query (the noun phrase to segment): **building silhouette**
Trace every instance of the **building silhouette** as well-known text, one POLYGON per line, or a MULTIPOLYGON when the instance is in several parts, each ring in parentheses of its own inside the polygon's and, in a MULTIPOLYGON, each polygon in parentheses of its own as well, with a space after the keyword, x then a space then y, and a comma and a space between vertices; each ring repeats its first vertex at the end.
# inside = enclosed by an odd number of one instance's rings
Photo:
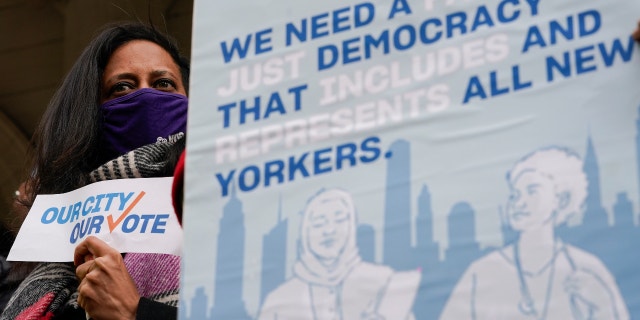
POLYGON ((385 190, 384 219, 383 250, 383 264, 387 265, 397 270, 406 270, 416 268, 412 258, 412 248, 411 239, 412 235, 411 202, 411 173, 410 144, 405 140, 396 140, 390 145, 387 160, 387 168, 385 190))
POLYGON ((446 260, 449 261, 455 260, 458 265, 462 262, 470 259, 474 260, 480 252, 480 247, 476 239, 475 220, 475 212, 469 203, 465 202, 457 202, 452 208, 448 217, 448 247, 445 252, 446 260))
POLYGON ((433 222, 434 218, 431 201, 431 195, 426 184, 423 184, 418 198, 417 207, 418 212, 416 218, 416 246, 414 255, 417 259, 416 264, 423 269, 428 269, 439 262, 439 245, 435 240, 433 222))
POLYGON ((600 171, 595 148, 591 136, 587 137, 587 147, 583 161, 583 170, 586 176, 588 184, 587 191, 587 196, 584 204, 585 208, 582 220, 578 225, 563 225, 557 229, 557 233, 561 238, 570 243, 578 246, 598 256, 605 254, 611 244, 610 235, 602 230, 610 225, 607 212, 602 203, 600 181, 600 171))
POLYGON ((357 228, 357 245, 359 253, 362 260, 367 262, 374 263, 376 262, 375 257, 375 232, 374 228, 370 225, 366 224, 359 224, 357 228))
POLYGON ((473 261, 480 257, 482 253, 476 238, 475 212, 468 202, 458 202, 453 205, 447 218, 448 238, 448 246, 445 252, 445 259, 438 264, 434 266, 429 270, 424 270, 422 284, 419 293, 420 300, 415 302, 414 307, 417 319, 437 319, 457 282, 464 272, 473 261))
POLYGON ((232 319, 239 320, 250 319, 247 313, 243 297, 245 240, 245 223, 242 203, 237 196, 235 186, 234 186, 228 201, 223 208, 223 214, 220 221, 217 245, 217 253, 215 275, 214 298, 214 302, 211 314, 211 319, 232 319))
POLYGON ((584 159, 583 169, 587 177, 588 183, 588 195, 585 202, 586 208, 583 220, 583 225, 591 225, 604 226, 609 225, 608 219, 608 215, 602 204, 602 200, 600 188, 600 171, 596 153, 591 136, 589 136, 587 142, 587 148, 584 159))
POLYGON ((267 295, 285 281, 286 271, 286 256, 287 244, 288 220, 282 220, 282 196, 279 200, 278 219, 276 224, 268 233, 263 236, 262 259, 260 284, 261 282, 260 293, 260 304, 262 304, 267 295))
POLYGON ((614 227, 618 229, 635 229, 635 221, 634 217, 633 204, 628 197, 627 192, 619 192, 615 203, 613 207, 614 217, 614 227))
POLYGON ((414 306, 414 314, 417 319, 429 319, 440 313, 441 308, 448 296, 448 292, 441 291, 433 289, 438 288, 441 275, 444 270, 441 265, 439 254, 440 248, 434 237, 434 215, 431 202, 431 195, 426 184, 423 184, 417 201, 416 232, 416 245, 413 256, 421 272, 421 280, 414 306))
POLYGON ((185 319, 202 320, 211 319, 207 317, 208 302, 208 298, 206 295, 204 287, 197 287, 195 294, 191 301, 191 312, 189 317, 187 319, 186 313, 182 313, 183 308, 181 308, 180 313, 181 317, 185 319))

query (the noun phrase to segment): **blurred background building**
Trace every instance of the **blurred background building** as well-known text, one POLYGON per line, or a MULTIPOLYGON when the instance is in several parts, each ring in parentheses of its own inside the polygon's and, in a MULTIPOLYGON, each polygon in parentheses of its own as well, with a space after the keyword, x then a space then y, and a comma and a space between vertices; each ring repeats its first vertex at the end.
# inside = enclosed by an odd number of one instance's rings
POLYGON ((193 0, 0 0, 0 218, 6 219, 11 198, 24 174, 25 156, 30 138, 49 100, 64 76, 84 47, 100 27, 107 23, 114 21, 133 20, 150 21, 156 26, 176 38, 184 54, 190 57, 193 0))

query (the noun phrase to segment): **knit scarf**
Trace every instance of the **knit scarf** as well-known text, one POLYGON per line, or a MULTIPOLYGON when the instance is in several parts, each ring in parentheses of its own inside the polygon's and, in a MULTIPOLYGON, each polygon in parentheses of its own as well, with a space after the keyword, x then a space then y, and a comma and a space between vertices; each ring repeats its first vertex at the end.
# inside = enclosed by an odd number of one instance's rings
MULTIPOLYGON (((25 279, 16 290, 8 302, 0 320, 48 320, 67 313, 81 309, 77 302, 78 293, 77 291, 78 283, 75 273, 75 266, 71 263, 40 263, 25 279)), ((125 265, 129 273, 136 284, 140 296, 177 307, 179 292, 180 257, 166 254, 153 254, 127 253, 124 258, 125 265)), ((172 147, 172 143, 157 143, 141 147, 104 164, 92 172, 90 176, 92 182, 116 179, 157 177, 165 175, 165 170, 172 147)))

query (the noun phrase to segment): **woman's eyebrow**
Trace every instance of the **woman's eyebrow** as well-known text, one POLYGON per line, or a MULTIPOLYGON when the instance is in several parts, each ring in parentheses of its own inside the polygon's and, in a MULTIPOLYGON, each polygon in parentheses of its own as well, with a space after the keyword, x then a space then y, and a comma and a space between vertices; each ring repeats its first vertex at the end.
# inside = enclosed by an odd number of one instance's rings
POLYGON ((326 220, 326 215, 321 213, 319 214, 317 214, 311 217, 310 221, 314 222, 318 221, 322 221, 326 220))
POLYGON ((126 73, 120 73, 112 76, 106 79, 107 81, 105 82, 114 81, 125 79, 133 79, 137 77, 134 73, 124 72, 126 73))
POLYGON ((168 75, 171 76, 175 76, 172 72, 168 70, 161 69, 159 70, 155 70, 151 72, 151 75, 155 77, 168 75))

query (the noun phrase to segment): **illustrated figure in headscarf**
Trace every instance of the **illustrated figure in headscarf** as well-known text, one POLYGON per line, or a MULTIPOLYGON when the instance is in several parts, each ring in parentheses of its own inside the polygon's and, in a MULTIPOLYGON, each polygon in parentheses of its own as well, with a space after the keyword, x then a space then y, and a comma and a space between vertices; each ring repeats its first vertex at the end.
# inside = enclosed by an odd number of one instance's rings
POLYGON ((261 308, 258 319, 283 320, 327 320, 331 319, 352 320, 412 319, 411 310, 420 279, 418 271, 395 272, 389 267, 362 261, 356 245, 356 231, 357 223, 355 207, 351 195, 339 189, 322 190, 308 201, 303 214, 300 231, 298 259, 293 266, 293 277, 268 294, 261 308))
POLYGON ((588 182, 583 169, 583 161, 573 152, 565 148, 554 147, 537 150, 519 160, 507 174, 507 180, 511 191, 503 223, 507 223, 518 233, 516 242, 491 253, 472 263, 454 288, 441 316, 440 320, 459 319, 489 319, 493 320, 544 319, 629 319, 629 314, 614 278, 599 258, 583 250, 563 242, 555 235, 555 229, 570 219, 581 220, 584 213, 588 182))

